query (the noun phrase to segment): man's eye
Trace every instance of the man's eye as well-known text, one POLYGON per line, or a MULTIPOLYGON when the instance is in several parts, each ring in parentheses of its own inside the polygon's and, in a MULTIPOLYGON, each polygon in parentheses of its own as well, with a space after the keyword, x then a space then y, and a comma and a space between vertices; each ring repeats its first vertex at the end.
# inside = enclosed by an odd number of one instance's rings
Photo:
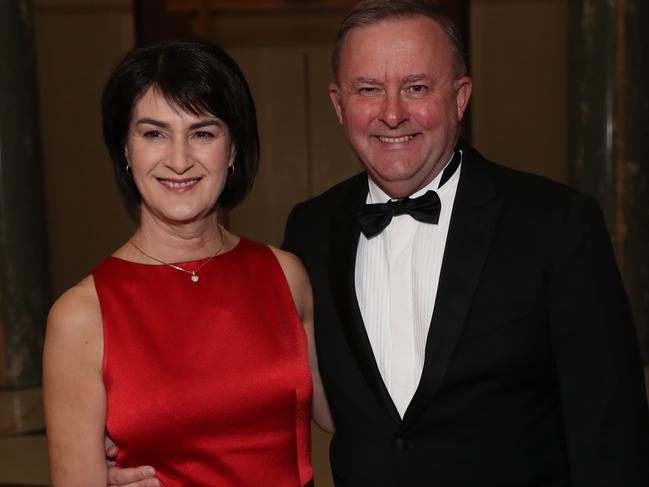
POLYGON ((162 137, 162 133, 160 131, 156 130, 149 130, 144 133, 143 136, 147 138, 158 138, 162 137))
POLYGON ((195 137, 203 139, 213 138, 213 134, 211 132, 207 131, 198 131, 194 133, 195 137))
POLYGON ((378 88, 374 87, 360 87, 359 89, 358 87, 358 92, 362 94, 373 94, 378 92, 378 88))
POLYGON ((412 85, 407 88, 408 93, 409 92, 415 94, 422 94, 427 91, 427 86, 423 85, 412 85))

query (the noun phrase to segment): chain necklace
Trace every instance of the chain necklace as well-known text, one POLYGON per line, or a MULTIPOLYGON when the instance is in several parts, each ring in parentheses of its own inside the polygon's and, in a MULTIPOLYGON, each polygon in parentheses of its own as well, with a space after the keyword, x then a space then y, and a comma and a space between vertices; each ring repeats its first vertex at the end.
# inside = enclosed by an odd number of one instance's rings
POLYGON ((224 249, 225 243, 225 239, 222 226, 219 223, 219 234, 221 238, 221 245, 213 255, 195 269, 193 270, 186 269, 180 266, 163 261, 147 253, 134 243, 132 239, 129 239, 129 243, 136 249, 145 256, 154 261, 185 273, 190 274, 190 278, 193 283, 197 283, 199 279, 198 271, 206 265, 224 249))

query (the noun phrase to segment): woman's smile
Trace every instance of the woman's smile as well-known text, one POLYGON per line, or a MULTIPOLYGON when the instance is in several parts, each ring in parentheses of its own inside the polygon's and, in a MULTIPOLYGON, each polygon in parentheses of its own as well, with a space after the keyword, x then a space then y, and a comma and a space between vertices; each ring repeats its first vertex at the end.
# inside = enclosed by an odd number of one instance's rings
POLYGON ((190 191, 195 188, 202 179, 202 178, 175 179, 157 178, 158 181, 168 190, 172 192, 185 192, 190 191))

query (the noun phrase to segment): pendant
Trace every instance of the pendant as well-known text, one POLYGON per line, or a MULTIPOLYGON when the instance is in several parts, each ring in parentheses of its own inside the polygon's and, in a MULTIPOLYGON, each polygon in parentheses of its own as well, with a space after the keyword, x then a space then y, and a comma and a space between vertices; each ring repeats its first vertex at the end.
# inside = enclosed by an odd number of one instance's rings
POLYGON ((193 270, 191 277, 192 282, 194 282, 195 283, 199 281, 199 277, 193 270))

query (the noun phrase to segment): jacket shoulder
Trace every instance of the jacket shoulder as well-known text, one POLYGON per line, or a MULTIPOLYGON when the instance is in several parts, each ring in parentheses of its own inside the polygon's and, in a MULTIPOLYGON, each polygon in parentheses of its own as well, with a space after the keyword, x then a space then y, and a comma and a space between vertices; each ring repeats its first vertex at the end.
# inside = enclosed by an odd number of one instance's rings
POLYGON ((364 171, 341 182, 336 184, 322 193, 314 197, 299 203, 294 207, 291 213, 295 216, 305 214, 323 217, 337 210, 349 202, 364 197, 367 192, 367 175, 364 171))
POLYGON ((567 185, 544 176, 515 169, 487 159, 473 148, 467 148, 466 164, 481 166, 489 175, 497 191, 502 194, 506 195, 508 199, 521 205, 534 207, 542 205, 548 208, 564 207, 576 199, 592 199, 591 197, 567 185))

